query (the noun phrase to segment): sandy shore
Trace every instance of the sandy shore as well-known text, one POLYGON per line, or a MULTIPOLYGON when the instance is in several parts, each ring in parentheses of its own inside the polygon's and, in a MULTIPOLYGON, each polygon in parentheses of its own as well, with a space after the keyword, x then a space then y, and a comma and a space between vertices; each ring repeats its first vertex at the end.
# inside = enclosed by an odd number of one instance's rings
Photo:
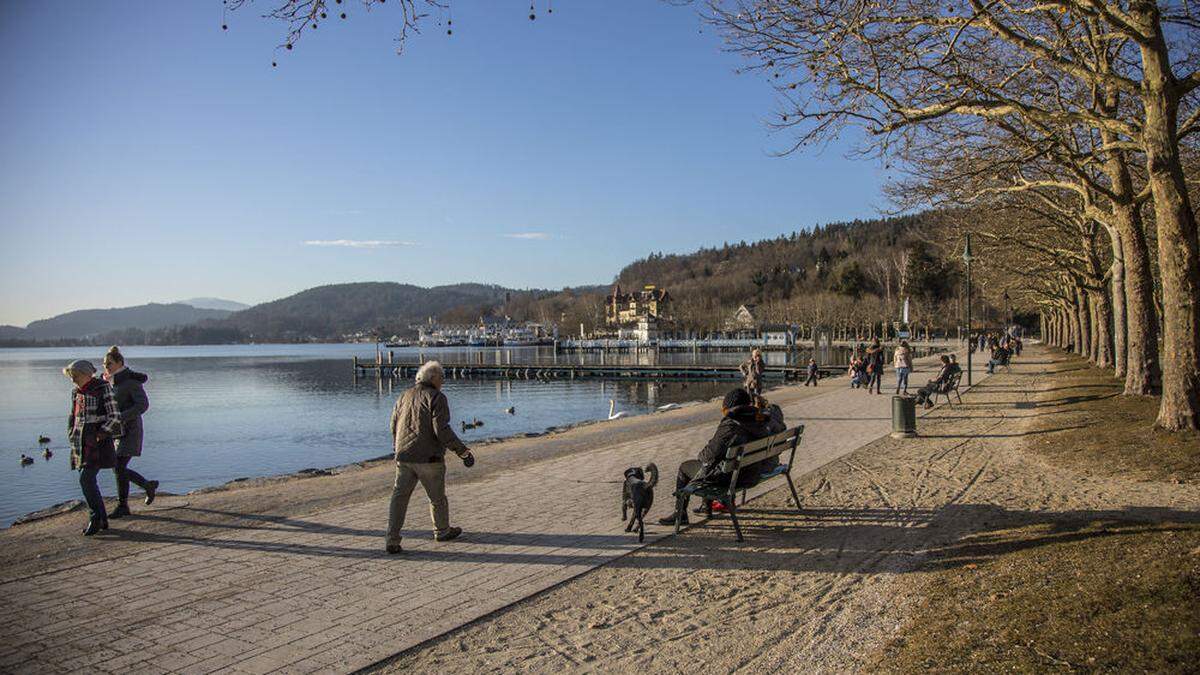
POLYGON ((716 672, 841 672, 888 667, 876 655, 904 626, 909 610, 927 582, 927 565, 970 567, 989 557, 989 534, 1019 526, 1124 516, 1190 520, 1200 518, 1200 484, 1139 481, 1050 464, 1029 447, 1078 428, 1055 421, 1070 412, 1074 399, 1057 388, 1058 374, 1072 368, 1071 358, 1034 347, 1007 373, 992 377, 966 397, 966 405, 940 409, 920 422, 922 438, 911 440, 882 439, 797 481, 804 501, 801 513, 789 507, 786 487, 768 493, 745 511, 746 544, 736 545, 724 518, 658 543, 410 651, 380 668, 388 672, 468 672, 523 671, 670 672, 694 669, 698 663, 716 672))

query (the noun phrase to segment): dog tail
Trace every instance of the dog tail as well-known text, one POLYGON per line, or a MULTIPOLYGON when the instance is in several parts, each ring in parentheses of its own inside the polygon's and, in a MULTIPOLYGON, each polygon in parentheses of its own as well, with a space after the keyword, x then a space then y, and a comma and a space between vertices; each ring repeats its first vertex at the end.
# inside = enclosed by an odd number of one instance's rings
POLYGON ((647 481, 650 488, 656 487, 659 477, 659 471, 655 463, 649 463, 645 468, 645 472, 647 473, 648 477, 647 481))

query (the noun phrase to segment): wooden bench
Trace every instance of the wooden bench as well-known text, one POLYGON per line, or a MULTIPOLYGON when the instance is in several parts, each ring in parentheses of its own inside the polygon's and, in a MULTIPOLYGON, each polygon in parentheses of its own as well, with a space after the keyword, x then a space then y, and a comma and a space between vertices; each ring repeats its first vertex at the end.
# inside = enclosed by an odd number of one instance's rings
POLYGON ((722 473, 730 476, 729 486, 690 484, 675 493, 676 501, 676 516, 675 531, 677 535, 681 528, 681 514, 686 512, 688 498, 694 495, 703 498, 708 517, 712 516, 711 503, 714 499, 722 501, 730 515, 738 542, 744 541, 737 515, 736 495, 738 491, 742 491, 744 504, 746 490, 772 478, 782 475, 786 478, 797 509, 800 510, 800 501, 790 474, 798 444, 804 431, 804 426, 800 425, 776 434, 748 443, 730 447, 719 467, 722 473), (745 481, 739 486, 739 476, 743 468, 774 457, 779 457, 785 452, 789 452, 788 461, 760 474, 753 481, 745 481))
POLYGON ((932 401, 936 406, 937 397, 940 395, 946 397, 946 403, 952 407, 950 394, 953 393, 960 404, 962 403, 959 388, 962 375, 962 370, 951 376, 947 382, 935 390, 932 397, 932 401))

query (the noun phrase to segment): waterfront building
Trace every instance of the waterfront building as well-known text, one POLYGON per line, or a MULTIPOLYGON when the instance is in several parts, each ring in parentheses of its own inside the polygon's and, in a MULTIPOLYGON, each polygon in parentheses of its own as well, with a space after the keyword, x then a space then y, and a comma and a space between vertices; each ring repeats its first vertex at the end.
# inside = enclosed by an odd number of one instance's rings
POLYGON ((641 291, 624 293, 619 285, 615 285, 606 303, 606 325, 620 328, 634 327, 644 320, 649 324, 657 324, 670 319, 671 297, 665 289, 659 289, 653 285, 646 285, 641 291))

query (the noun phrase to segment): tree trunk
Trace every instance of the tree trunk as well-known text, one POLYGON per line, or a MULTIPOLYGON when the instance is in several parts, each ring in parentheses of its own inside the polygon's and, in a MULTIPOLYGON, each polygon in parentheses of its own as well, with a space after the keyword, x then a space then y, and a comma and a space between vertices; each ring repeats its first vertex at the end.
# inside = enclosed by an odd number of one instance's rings
POLYGON ((1110 268, 1111 277, 1110 282, 1110 290, 1112 301, 1112 339, 1113 349, 1112 362, 1115 377, 1123 380, 1125 376, 1126 349, 1126 340, 1127 330, 1126 323, 1124 283, 1124 261, 1120 243, 1120 237, 1115 228, 1107 229, 1113 254, 1113 261, 1110 268))
POLYGON ((1100 368, 1111 368, 1113 364, 1113 348, 1111 328, 1113 324, 1113 307, 1104 289, 1089 292, 1089 304, 1092 310, 1091 316, 1093 329, 1092 336, 1092 346, 1093 362, 1100 368))
POLYGON ((1148 395, 1153 393, 1161 380, 1158 350, 1158 323, 1154 299, 1154 283, 1151 271, 1150 253, 1139 208, 1131 205, 1114 207, 1114 224, 1119 234, 1124 262, 1124 291, 1126 303, 1126 352, 1125 395, 1148 395))
POLYGON ((1162 396, 1156 425, 1170 430, 1200 429, 1200 245, 1197 240, 1197 226, 1190 202, 1179 153, 1177 130, 1178 83, 1170 69, 1170 60, 1157 15, 1157 6, 1148 2, 1155 32, 1154 39, 1142 44, 1144 121, 1142 145, 1145 150, 1149 184, 1152 190, 1156 221, 1163 306, 1163 361, 1162 396))
MULTIPOLYGON (((1147 395, 1154 392, 1159 383, 1158 325, 1154 301, 1154 283, 1151 271, 1151 262, 1140 205, 1136 202, 1135 191, 1126 152, 1114 151, 1108 153, 1104 161, 1104 170, 1109 179, 1114 196, 1112 226, 1118 236, 1113 241, 1114 259, 1113 290, 1115 317, 1123 302, 1124 361, 1118 365, 1118 377, 1125 377, 1124 395, 1147 395), (1117 249, 1124 285, 1119 294, 1117 283, 1117 249)), ((1114 115, 1119 107, 1118 93, 1109 91, 1104 105, 1114 115)), ((1101 135, 1105 145, 1119 140, 1113 132, 1103 131, 1101 135)), ((1121 323, 1115 323, 1119 359, 1121 355, 1121 323)))
POLYGON ((1082 289, 1077 286, 1074 288, 1075 302, 1076 337, 1075 353, 1088 358, 1090 350, 1090 323, 1088 319, 1088 307, 1086 297, 1082 289))

